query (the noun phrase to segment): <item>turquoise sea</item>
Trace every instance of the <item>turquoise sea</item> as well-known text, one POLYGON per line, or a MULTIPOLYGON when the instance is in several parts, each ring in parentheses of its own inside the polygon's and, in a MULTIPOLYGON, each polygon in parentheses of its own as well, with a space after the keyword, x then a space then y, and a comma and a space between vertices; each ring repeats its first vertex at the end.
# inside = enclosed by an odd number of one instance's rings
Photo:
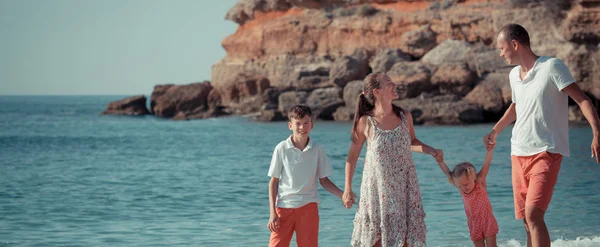
MULTIPOLYGON (((170 121, 149 116, 143 117, 100 116, 107 103, 124 96, 0 96, 0 246, 267 246, 269 235, 266 225, 269 215, 267 190, 269 178, 267 172, 273 148, 290 134, 285 122, 261 123, 238 117, 191 121, 170 121)), ((589 126, 572 126, 570 130, 571 156, 564 159, 554 197, 546 216, 554 246, 600 246, 600 166, 590 158, 591 130, 589 126)), ((426 215, 428 246, 471 246, 460 193, 449 185, 433 159, 426 155, 414 154, 426 215)), ((501 134, 488 178, 489 194, 500 229, 498 241, 502 247, 524 246, 525 238, 522 222, 514 219, 510 173, 509 128, 501 134)), ((443 149, 449 165, 470 160, 479 167, 485 153, 481 140, 492 125, 472 125, 468 126, 416 126, 417 137, 427 144, 443 149)), ((320 246, 349 246, 355 208, 345 209, 338 198, 320 189, 320 246)), ((350 123, 317 121, 311 137, 324 146, 334 169, 333 182, 342 187, 344 180, 344 164, 350 141, 350 123)), ((359 192, 363 158, 361 156, 354 181, 354 188, 359 192)))

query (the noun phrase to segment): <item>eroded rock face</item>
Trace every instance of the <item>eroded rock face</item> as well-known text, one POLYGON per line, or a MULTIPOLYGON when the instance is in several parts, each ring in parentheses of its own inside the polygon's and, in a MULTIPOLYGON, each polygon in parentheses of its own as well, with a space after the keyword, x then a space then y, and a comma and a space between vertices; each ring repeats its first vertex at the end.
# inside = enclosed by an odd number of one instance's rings
POLYGON ((482 77, 486 74, 501 70, 504 70, 508 68, 512 68, 512 66, 507 63, 504 58, 500 57, 498 49, 493 48, 482 44, 475 44, 469 51, 467 55, 467 63, 470 70, 475 72, 478 77, 482 77))
POLYGON ((456 95, 446 95, 444 96, 438 96, 430 98, 423 98, 407 99, 393 102, 397 105, 408 111, 412 114, 415 124, 467 124, 483 122, 484 119, 482 110, 480 106, 468 102, 464 100, 460 100, 456 95))
MULTIPOLYGON (((205 118, 218 116, 223 114, 217 106, 210 107, 209 96, 213 88, 210 82, 207 81, 199 83, 195 83, 184 85, 156 85, 151 97, 151 107, 152 113, 156 116, 165 118, 184 119, 205 118)), ((212 98, 214 101, 218 101, 219 96, 213 93, 212 98)))
POLYGON ((369 65, 373 73, 387 73, 397 62, 411 61, 412 59, 410 55, 406 53, 399 49, 383 49, 377 51, 375 55, 370 59, 369 65))
POLYGON ((472 46, 468 42, 456 40, 446 40, 425 55, 422 60, 425 63, 437 66, 444 64, 460 63, 461 64, 467 62, 467 56, 472 46))
POLYGON ((362 88, 362 80, 369 73, 386 73, 399 85, 400 101, 423 112, 416 122, 445 124, 495 121, 510 103, 510 88, 508 84, 508 70, 513 66, 507 65, 495 47, 496 32, 506 23, 519 23, 529 31, 533 50, 539 55, 553 55, 566 62, 583 91, 596 98, 600 98, 600 62, 598 17, 600 0, 583 0, 570 5, 536 3, 521 6, 513 0, 508 6, 504 0, 480 1, 473 0, 432 2, 423 0, 241 0, 227 14, 226 18, 240 24, 236 32, 223 40, 222 44, 227 53, 226 57, 213 66, 211 82, 213 89, 207 104, 237 114, 253 113, 260 120, 266 121, 284 118, 289 107, 294 104, 310 104, 323 119, 352 120, 356 99, 362 88))
POLYGON ((473 86, 477 78, 476 73, 472 71, 468 68, 467 64, 461 63, 450 63, 446 64, 443 64, 438 67, 434 73, 431 79, 432 84, 438 87, 440 94, 455 94, 461 96, 463 96, 470 92, 473 88, 473 86))
POLYGON ((431 69, 427 66, 419 62, 400 62, 395 64, 387 74, 394 82, 398 84, 398 94, 400 98, 412 98, 417 96, 424 92, 431 92, 434 88, 431 82, 431 69))
POLYGON ((576 43, 591 44, 596 43, 600 43, 600 0, 582 0, 575 4, 567 14, 566 18, 562 22, 562 34, 565 39, 576 43))
POLYGON ((495 73, 486 75, 483 79, 470 93, 465 96, 464 100, 470 103, 481 106, 484 113, 485 120, 490 121, 497 121, 512 102, 512 93, 508 79, 508 71, 495 73))
POLYGON ((146 106, 147 100, 144 95, 137 95, 139 96, 134 96, 123 99, 122 100, 114 101, 108 104, 106 110, 101 114, 108 115, 121 115, 138 116, 150 114, 146 106))

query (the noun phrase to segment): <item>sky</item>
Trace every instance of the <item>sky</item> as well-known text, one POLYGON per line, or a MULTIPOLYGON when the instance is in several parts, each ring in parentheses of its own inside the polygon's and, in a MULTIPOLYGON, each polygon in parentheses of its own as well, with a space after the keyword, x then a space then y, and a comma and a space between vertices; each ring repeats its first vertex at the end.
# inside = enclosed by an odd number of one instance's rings
POLYGON ((237 0, 0 0, 0 95, 125 95, 150 94, 155 84, 182 84, 210 80, 211 66, 224 57, 226 53, 220 43, 225 37, 234 33, 238 25, 225 19, 226 12, 236 4, 237 0))

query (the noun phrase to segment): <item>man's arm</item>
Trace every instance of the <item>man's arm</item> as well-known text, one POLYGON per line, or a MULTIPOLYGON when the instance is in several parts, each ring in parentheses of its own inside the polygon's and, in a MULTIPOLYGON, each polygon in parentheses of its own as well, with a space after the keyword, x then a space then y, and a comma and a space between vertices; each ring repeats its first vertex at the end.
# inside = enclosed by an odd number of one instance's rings
POLYGON ((587 120, 591 126, 593 134, 593 140, 591 146, 591 155, 596 158, 597 163, 600 163, 600 126, 600 122, 597 111, 593 105, 591 100, 580 88, 576 83, 571 83, 570 85, 562 89, 562 91, 568 94, 579 106, 582 112, 587 120))
POLYGON ((513 123, 516 119, 516 105, 515 103, 511 103, 509 107, 505 112, 503 116, 496 124, 488 134, 484 136, 483 140, 487 150, 492 150, 496 142, 496 139, 499 134, 503 130, 509 125, 513 123))

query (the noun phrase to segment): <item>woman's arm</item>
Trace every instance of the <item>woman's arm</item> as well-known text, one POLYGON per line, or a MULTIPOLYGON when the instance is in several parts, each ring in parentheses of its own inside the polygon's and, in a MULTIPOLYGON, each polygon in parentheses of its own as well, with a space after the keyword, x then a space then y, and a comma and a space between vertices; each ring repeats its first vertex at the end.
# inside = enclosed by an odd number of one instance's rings
POLYGON ((451 172, 448 167, 444 161, 443 156, 443 152, 442 154, 436 157, 436 161, 438 164, 440 168, 444 173, 446 176, 448 181, 451 185, 455 185, 453 180, 452 177, 451 172))
POLYGON ((355 170, 358 159, 364 143, 366 139, 365 133, 366 125, 366 116, 364 116, 359 119, 357 126, 357 137, 351 144, 348 154, 346 162, 345 175, 345 181, 344 192, 342 197, 343 203, 345 207, 350 208, 355 201, 354 194, 352 191, 352 180, 355 170))
POLYGON ((409 111, 404 111, 404 114, 407 119, 407 122, 409 126, 410 135, 411 139, 411 150, 415 152, 418 152, 428 154, 437 157, 439 154, 438 150, 435 149, 430 146, 425 144, 416 138, 414 128, 413 120, 412 116, 409 111))

